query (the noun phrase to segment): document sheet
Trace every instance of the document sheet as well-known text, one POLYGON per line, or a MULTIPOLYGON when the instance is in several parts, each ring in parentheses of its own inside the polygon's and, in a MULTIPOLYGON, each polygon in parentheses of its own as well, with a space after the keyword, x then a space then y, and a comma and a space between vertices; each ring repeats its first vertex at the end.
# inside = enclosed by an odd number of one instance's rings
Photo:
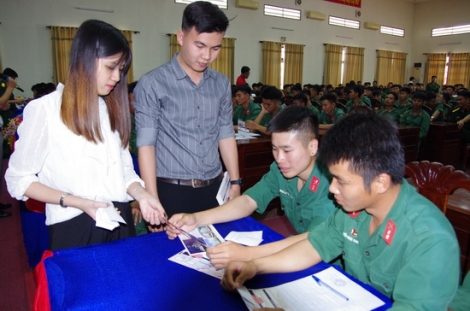
POLYGON ((261 289, 250 289, 243 287, 238 290, 241 296, 249 310, 256 308, 282 308, 287 311, 308 311, 345 310, 352 311, 372 310, 377 308, 385 303, 362 287, 334 268, 331 267, 307 277, 273 287, 261 289))

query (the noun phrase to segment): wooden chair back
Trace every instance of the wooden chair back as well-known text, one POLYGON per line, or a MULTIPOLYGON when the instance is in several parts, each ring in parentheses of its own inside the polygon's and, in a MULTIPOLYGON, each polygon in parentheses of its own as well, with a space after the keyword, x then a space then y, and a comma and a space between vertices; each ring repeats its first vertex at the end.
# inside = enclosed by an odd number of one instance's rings
POLYGON ((441 164, 437 162, 421 161, 422 162, 414 161, 405 165, 405 177, 410 177, 420 193, 432 202, 445 214, 447 210, 449 195, 453 194, 455 190, 462 188, 470 191, 470 176, 462 171, 456 170, 453 166, 441 164))

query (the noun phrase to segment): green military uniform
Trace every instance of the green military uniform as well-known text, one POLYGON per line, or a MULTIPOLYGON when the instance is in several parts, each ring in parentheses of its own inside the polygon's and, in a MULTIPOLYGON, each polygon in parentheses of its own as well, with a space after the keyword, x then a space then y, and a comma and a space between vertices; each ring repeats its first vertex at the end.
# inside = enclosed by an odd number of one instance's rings
POLYGON ((470 272, 467 272, 467 273, 463 282, 462 286, 460 286, 455 297, 454 298, 452 302, 449 306, 449 309, 453 311, 466 311, 470 310, 470 272))
POLYGON ((366 96, 362 96, 364 97, 361 97, 361 99, 367 106, 372 107, 372 104, 370 98, 366 96))
POLYGON ((246 121, 249 120, 255 120, 261 111, 261 107, 260 105, 250 101, 248 107, 249 108, 245 111, 242 106, 238 105, 240 106, 235 107, 233 114, 232 121, 233 119, 233 125, 238 125, 238 120, 246 121))
POLYGON ((312 171, 308 180, 299 192, 297 189, 298 177, 287 179, 283 176, 275 162, 270 165, 270 171, 264 175, 260 181, 243 193, 253 199, 257 204, 257 212, 262 213, 266 210, 267 206, 272 199, 279 197, 281 202, 281 206, 290 222, 298 233, 308 232, 312 227, 318 226, 332 213, 335 208, 334 202, 329 195, 329 180, 326 174, 327 169, 316 163, 312 171))
MULTIPOLYGON (((461 108, 460 107, 452 111, 452 117, 451 115, 452 122, 456 123, 457 122, 463 119, 468 115, 470 114, 470 105, 469 105, 463 109, 461 108)), ((467 144, 470 143, 470 122, 465 122, 462 129, 464 142, 467 144)))
POLYGON ((436 94, 439 93, 440 87, 440 85, 436 83, 431 82, 426 84, 426 92, 435 92, 436 94))
POLYGON ((336 108, 334 108, 334 111, 333 116, 331 116, 322 111, 319 116, 319 124, 333 124, 344 116, 345 114, 342 109, 336 108))
MULTIPOLYGON (((270 114, 268 113, 264 115, 260 122, 260 125, 266 127, 267 127, 267 126, 271 120, 273 116, 270 114)), ((282 109, 283 107, 280 105, 277 112, 278 114, 282 109)))
POLYGON ((420 113, 415 113, 414 110, 410 110, 403 115, 400 120, 400 125, 409 126, 420 127, 420 129, 419 136, 420 140, 424 139, 428 132, 430 123, 430 117, 428 113, 423 110, 422 109, 420 113))
POLYGON ((312 110, 313 113, 317 116, 319 116, 320 112, 315 106, 311 105, 307 107, 311 110, 312 110))
POLYGON ((442 212, 403 179, 399 194, 394 204, 381 225, 369 236, 369 228, 372 216, 364 211, 349 214, 340 209, 336 210, 324 223, 310 231, 308 239, 324 261, 329 261, 342 253, 345 265, 345 271, 361 281, 370 285, 382 293, 393 299, 393 310, 446 310, 457 289, 460 266, 459 255, 460 251, 454 230, 442 212))
POLYGON ((413 108, 412 100, 409 97, 406 101, 403 105, 399 99, 396 103, 396 105, 399 107, 397 108, 400 116, 401 118, 409 109, 413 108))
POLYGON ((439 122, 443 122, 444 120, 444 110, 442 102, 436 102, 436 104, 434 108, 427 106, 428 107, 432 109, 430 116, 432 116, 435 112, 436 111, 440 111, 440 112, 437 118, 433 119, 433 121, 439 122))
MULTIPOLYGON (((352 109, 354 105, 353 100, 349 100, 345 105, 347 112, 348 112, 352 109)), ((361 99, 360 98, 358 106, 365 106, 370 108, 370 105, 366 105, 368 104, 365 102, 361 99)))
POLYGON ((389 111, 384 108, 386 107, 382 107, 377 113, 377 114, 385 117, 396 122, 398 124, 400 120, 400 115, 398 109, 394 107, 389 111))

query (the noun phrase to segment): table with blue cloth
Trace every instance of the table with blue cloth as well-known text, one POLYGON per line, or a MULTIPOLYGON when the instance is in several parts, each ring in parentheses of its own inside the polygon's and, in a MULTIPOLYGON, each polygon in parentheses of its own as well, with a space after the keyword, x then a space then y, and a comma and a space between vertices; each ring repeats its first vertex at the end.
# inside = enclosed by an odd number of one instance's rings
MULTIPOLYGON (((172 256, 184 249, 179 239, 169 240, 164 231, 99 245, 94 245, 53 252, 53 256, 44 260, 51 310, 225 310, 248 310, 238 293, 230 293, 223 290, 218 279, 168 260, 172 256)), ((224 238, 230 231, 263 231, 263 244, 279 240, 282 236, 250 217, 247 217, 236 221, 214 225, 224 238)), ((295 273, 259 275, 244 285, 253 288, 259 288, 277 285, 318 272, 330 266, 324 262, 306 270, 295 273)), ((390 300, 376 291, 372 287, 359 283, 386 303, 379 310, 384 310, 392 306, 390 300)))

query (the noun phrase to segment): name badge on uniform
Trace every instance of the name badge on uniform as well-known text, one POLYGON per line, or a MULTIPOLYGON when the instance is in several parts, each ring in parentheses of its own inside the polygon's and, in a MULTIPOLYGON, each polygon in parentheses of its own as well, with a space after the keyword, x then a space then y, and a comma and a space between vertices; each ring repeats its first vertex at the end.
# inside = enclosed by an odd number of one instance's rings
POLYGON ((312 177, 309 189, 313 192, 315 193, 316 192, 319 185, 320 181, 315 175, 314 177, 312 177))
POLYGON ((361 211, 352 211, 354 212, 349 212, 348 215, 352 218, 354 219, 358 217, 361 211))
POLYGON ((384 241, 390 246, 393 240, 396 229, 396 224, 390 219, 389 219, 386 226, 383 237, 384 241))

